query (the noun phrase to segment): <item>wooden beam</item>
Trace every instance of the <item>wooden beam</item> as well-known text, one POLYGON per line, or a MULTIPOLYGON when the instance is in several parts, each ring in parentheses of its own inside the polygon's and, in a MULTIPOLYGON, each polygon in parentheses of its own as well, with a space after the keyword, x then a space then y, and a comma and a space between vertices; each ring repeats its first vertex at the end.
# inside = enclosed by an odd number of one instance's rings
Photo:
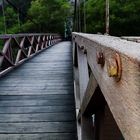
POLYGON ((107 105, 106 105, 103 110, 98 110, 100 111, 96 112, 95 117, 95 126, 96 124, 95 129, 95 138, 101 140, 119 140, 117 139, 121 140, 125 140, 124 139, 114 119, 110 111, 110 110, 107 105))
POLYGON ((139 43, 132 42, 120 39, 121 38, 108 36, 100 35, 85 34, 79 33, 73 33, 74 36, 76 36, 75 41, 79 46, 85 46, 87 50, 87 56, 88 62, 95 77, 98 83, 112 113, 115 120, 125 139, 128 140, 133 139, 131 140, 136 140, 140 139, 140 133, 139 135, 140 129, 140 52, 140 48, 139 43), (120 81, 115 81, 117 80, 113 77, 109 77, 107 69, 108 67, 108 60, 112 57, 114 57, 116 53, 120 56, 121 64, 121 77, 120 81), (96 60, 98 51, 102 51, 105 59, 105 63, 103 67, 101 65, 97 64, 97 60, 96 60))
POLYGON ((78 59, 78 63, 79 75, 79 79, 80 93, 80 100, 82 101, 83 98, 86 90, 89 79, 88 66, 87 61, 87 57, 86 56, 79 47, 77 47, 78 59))
POLYGON ((95 79, 93 74, 91 73, 87 88, 83 99, 82 101, 81 108, 81 112, 83 115, 88 106, 91 100, 91 98, 92 98, 96 88, 97 88, 97 81, 95 79))
POLYGON ((90 98, 90 99, 84 111, 83 110, 82 106, 83 108, 82 104, 80 110, 80 111, 78 115, 78 116, 79 121, 82 116, 87 116, 87 117, 91 116, 97 112, 98 110, 102 110, 106 104, 105 98, 104 97, 101 91, 99 86, 96 87, 94 92, 90 98))
POLYGON ((73 42, 73 63, 76 68, 78 66, 78 62, 77 49, 77 44, 73 42))
POLYGON ((92 116, 94 114, 100 110, 103 110, 105 105, 106 105, 105 99, 104 98, 99 87, 97 87, 94 93, 93 95, 92 93, 92 95, 89 102, 88 103, 85 111, 83 113, 82 108, 81 106, 81 110, 78 115, 78 118, 81 123, 81 127, 82 133, 81 131, 82 139, 83 140, 94 140, 94 133, 95 133, 94 129, 95 131, 94 126, 94 120, 92 116))

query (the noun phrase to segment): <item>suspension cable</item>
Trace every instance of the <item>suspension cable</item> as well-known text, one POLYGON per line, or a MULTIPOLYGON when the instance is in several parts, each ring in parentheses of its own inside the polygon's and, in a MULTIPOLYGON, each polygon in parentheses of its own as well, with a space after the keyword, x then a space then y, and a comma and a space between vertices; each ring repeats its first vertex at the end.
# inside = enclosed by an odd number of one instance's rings
POLYGON ((84 11, 83 9, 84 13, 84 30, 85 34, 87 29, 85 28, 87 28, 86 25, 86 2, 87 1, 83 0, 83 7, 84 11))
POLYGON ((74 21, 73 26, 73 31, 76 31, 77 29, 77 13, 76 15, 77 7, 77 0, 75 0, 74 7, 74 14, 73 23, 74 21))
POLYGON ((19 31, 21 30, 21 26, 20 17, 19 9, 18 8, 18 13, 17 17, 18 21, 19 31))
POLYGON ((78 0, 78 4, 77 2, 78 8, 78 32, 81 32, 81 12, 80 11, 81 9, 80 4, 81 6, 80 0, 78 0))
POLYGON ((106 34, 109 34, 109 0, 106 0, 106 34))
POLYGON ((2 0, 2 9, 3 17, 4 25, 5 35, 7 33, 6 20, 5 13, 4 4, 4 0, 2 0))
POLYGON ((18 6, 14 6, 16 5, 11 2, 12 1, 6 0, 6 2, 10 5, 17 11, 25 17, 26 17, 33 23, 38 26, 38 25, 39 24, 32 20, 33 19, 29 16, 28 16, 24 13, 18 8, 16 7, 18 6))

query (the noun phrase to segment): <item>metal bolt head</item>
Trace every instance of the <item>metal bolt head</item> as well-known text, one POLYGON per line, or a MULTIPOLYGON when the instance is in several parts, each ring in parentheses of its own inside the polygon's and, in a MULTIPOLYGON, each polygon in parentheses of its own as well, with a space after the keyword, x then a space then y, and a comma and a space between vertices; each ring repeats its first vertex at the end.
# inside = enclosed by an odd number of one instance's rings
POLYGON ((85 48, 83 52, 85 53, 83 54, 87 54, 87 50, 85 48))
POLYGON ((107 68, 109 77, 117 77, 118 73, 118 68, 117 64, 116 59, 112 58, 110 58, 109 57, 108 62, 107 68))
POLYGON ((105 60, 103 52, 97 52, 96 55, 97 59, 96 57, 97 61, 97 64, 101 64, 101 66, 104 66, 105 62, 105 60))
POLYGON ((85 47, 84 46, 80 46, 80 48, 84 54, 87 54, 87 51, 85 47))
POLYGON ((80 46, 80 49, 83 50, 84 48, 84 46, 80 46))
POLYGON ((107 69, 109 77, 115 77, 117 81, 119 81, 121 77, 122 68, 121 65, 121 60, 119 54, 116 53, 114 56, 110 57, 107 61, 107 69))

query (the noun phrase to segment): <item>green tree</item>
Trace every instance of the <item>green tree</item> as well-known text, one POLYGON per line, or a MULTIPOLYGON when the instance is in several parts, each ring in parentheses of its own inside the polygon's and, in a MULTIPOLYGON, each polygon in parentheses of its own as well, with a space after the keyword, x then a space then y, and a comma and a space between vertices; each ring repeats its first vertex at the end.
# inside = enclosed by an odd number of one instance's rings
POLYGON ((140 35, 140 14, 139 16, 140 10, 140 1, 138 0, 132 0, 134 1, 128 0, 119 0, 121 1, 115 0, 110 0, 110 34, 113 35, 121 36, 122 35, 140 35))
POLYGON ((86 3, 86 17, 87 23, 86 21, 87 25, 87 32, 91 33, 104 32, 105 28, 105 21, 104 23, 105 19, 105 0, 88 0, 86 3))
MULTIPOLYGON (((130 35, 140 35, 140 15, 139 17, 140 9, 140 0, 110 0, 110 34, 113 35, 117 36, 130 35)), ((96 33, 98 32, 105 33, 105 0, 87 0, 86 3, 86 12, 87 28, 87 32, 92 33, 96 33)))
POLYGON ((7 32, 7 33, 11 34, 19 32, 18 18, 18 14, 12 9, 14 8, 7 7, 5 11, 6 24, 7 32))
POLYGON ((4 34, 5 31, 4 30, 5 26, 4 28, 4 21, 3 16, 0 16, 0 34, 4 34))
POLYGON ((23 26, 23 27, 25 31, 40 32, 54 32, 63 33, 64 29, 64 22, 65 22, 67 17, 70 16, 70 7, 71 9, 69 2, 67 2, 67 0, 34 0, 31 2, 31 6, 28 12, 28 14, 36 24, 32 23, 28 20, 23 26))
POLYGON ((30 8, 31 2, 33 0, 10 0, 18 9, 18 10, 22 11, 23 14, 19 13, 20 15, 19 14, 20 18, 20 19, 22 22, 26 20, 26 16, 29 8, 30 8))
POLYGON ((7 34, 18 33, 19 31, 18 19, 18 15, 13 9, 13 8, 7 6, 6 8, 5 6, 5 19, 6 23, 4 22, 4 18, 2 14, 0 16, 0 34, 4 34, 5 32, 5 25, 6 27, 7 34))

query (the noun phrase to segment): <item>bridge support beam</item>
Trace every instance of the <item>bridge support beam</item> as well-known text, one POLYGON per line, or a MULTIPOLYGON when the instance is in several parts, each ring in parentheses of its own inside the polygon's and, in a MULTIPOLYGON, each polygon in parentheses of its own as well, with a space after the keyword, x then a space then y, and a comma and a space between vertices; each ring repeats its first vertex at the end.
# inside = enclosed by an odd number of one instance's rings
POLYGON ((79 81, 79 86, 84 87, 83 89, 79 88, 84 95, 82 99, 80 97, 80 111, 78 117, 77 115, 78 120, 82 120, 82 115, 89 116, 95 115, 95 134, 97 129, 97 128, 101 128, 99 133, 99 137, 95 138, 95 140, 102 140, 105 135, 109 135, 107 139, 113 139, 113 135, 110 130, 113 129, 114 133, 117 134, 119 139, 124 139, 128 140, 132 139, 135 140, 140 139, 140 134, 139 136, 140 129, 139 125, 140 119, 140 88, 140 59, 139 54, 140 50, 139 43, 132 42, 124 40, 118 37, 115 37, 103 35, 97 35, 78 33, 73 33, 73 41, 77 44, 79 56, 77 57, 84 57, 80 60, 86 59, 87 63, 82 63, 78 61, 78 66, 84 69, 79 70, 79 81), (88 69, 89 72, 93 74, 95 80, 101 92, 98 92, 95 86, 95 91, 93 90, 94 84, 85 84, 85 81, 89 81, 85 78, 86 74, 82 74, 85 69, 84 68, 88 69), (100 113, 104 115, 103 121, 101 117, 99 120, 106 124, 100 127, 98 121, 101 114, 97 112, 101 109, 102 106, 102 112, 100 113), (111 120, 111 124, 108 128, 106 133, 102 133, 108 125, 109 120, 111 120), (85 49, 88 55, 84 55, 85 49), (86 105, 82 105, 85 99, 86 105), (90 89, 90 91, 84 89, 90 89), (91 88, 93 92, 90 92, 91 88), (97 56, 101 53, 102 55, 97 56), (100 97, 102 94, 103 98, 100 97), (89 99, 90 103, 88 104, 89 99), (79 53, 83 53, 82 55, 79 53), (84 86, 82 85, 84 82, 84 86))

